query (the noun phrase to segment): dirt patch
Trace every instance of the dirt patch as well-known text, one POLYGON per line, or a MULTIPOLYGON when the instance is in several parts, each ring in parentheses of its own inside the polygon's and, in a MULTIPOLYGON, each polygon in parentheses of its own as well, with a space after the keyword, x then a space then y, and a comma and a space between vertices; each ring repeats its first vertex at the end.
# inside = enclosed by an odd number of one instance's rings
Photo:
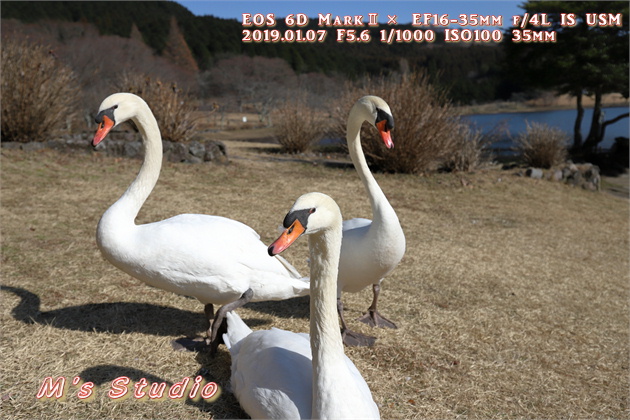
POLYGON ((609 193, 622 198, 630 199, 630 180, 627 172, 616 176, 602 176, 602 190, 609 193))

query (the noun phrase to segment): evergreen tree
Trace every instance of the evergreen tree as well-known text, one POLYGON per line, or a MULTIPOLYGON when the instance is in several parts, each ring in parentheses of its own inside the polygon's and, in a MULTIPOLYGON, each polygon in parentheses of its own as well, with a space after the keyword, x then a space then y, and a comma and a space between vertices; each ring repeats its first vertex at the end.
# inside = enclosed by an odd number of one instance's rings
POLYGON ((176 17, 172 16, 170 22, 170 29, 163 55, 174 63, 192 71, 197 72, 199 69, 195 60, 179 28, 176 17))
POLYGON ((570 94, 576 98, 577 115, 574 127, 574 151, 592 151, 603 140, 605 127, 621 118, 627 118, 630 114, 625 114, 613 120, 605 121, 602 111, 602 96, 607 93, 619 93, 628 98, 629 88, 629 65, 628 16, 629 2, 625 1, 529 1, 521 6, 531 16, 537 13, 546 13, 551 23, 549 27, 530 27, 526 29, 556 31, 557 42, 548 43, 526 42, 517 43, 511 42, 506 43, 507 53, 507 68, 513 78, 527 87, 555 89, 560 93, 570 94), (591 95, 595 98, 593 117, 587 138, 583 141, 581 126, 584 113, 582 98, 584 94, 591 95), (595 24, 589 24, 586 14, 596 14, 590 16, 616 17, 621 16, 620 25, 601 25, 598 19, 595 24))

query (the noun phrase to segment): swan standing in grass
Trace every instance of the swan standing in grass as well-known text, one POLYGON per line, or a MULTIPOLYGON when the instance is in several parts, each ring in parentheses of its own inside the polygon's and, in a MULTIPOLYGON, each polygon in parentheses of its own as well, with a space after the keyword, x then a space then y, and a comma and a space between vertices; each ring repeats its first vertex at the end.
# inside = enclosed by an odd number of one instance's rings
POLYGON ((309 235, 311 292, 310 309, 310 335, 290 332, 274 328, 252 332, 235 312, 227 313, 228 331, 224 336, 224 341, 232 356, 232 368, 231 381, 233 391, 245 411, 253 418, 318 418, 331 419, 354 418, 379 418, 379 413, 368 386, 355 366, 345 355, 336 310, 336 283, 342 235, 342 217, 338 206, 329 196, 319 193, 308 193, 298 199, 284 220, 285 231, 269 248, 269 255, 275 255, 285 249, 302 234, 309 235))
POLYGON ((384 100, 375 96, 366 96, 359 99, 350 111, 347 124, 347 142, 351 159, 368 195, 373 215, 372 220, 357 218, 344 221, 338 284, 338 310, 342 325, 342 336, 346 345, 372 345, 376 339, 348 329, 343 315, 342 292, 357 293, 372 284, 373 290, 373 301, 366 314, 358 319, 372 326, 381 327, 397 328, 395 324, 384 317, 376 310, 382 280, 399 264, 405 252, 405 237, 396 213, 370 171, 361 146, 360 132, 362 123, 366 121, 377 128, 387 148, 394 147, 390 132, 394 124, 391 110, 384 100))
POLYGON ((183 214, 158 222, 136 225, 135 219, 158 180, 162 162, 162 140, 157 122, 148 105, 138 96, 128 93, 116 93, 102 101, 96 121, 100 125, 93 141, 93 146, 98 145, 112 128, 131 119, 140 130, 145 150, 144 161, 137 176, 122 196, 103 215, 98 224, 96 239, 101 252, 110 263, 132 276, 152 286, 179 294, 194 297, 205 305, 205 313, 212 325, 208 332, 211 343, 211 351, 215 351, 220 337, 217 332, 225 313, 250 301, 280 300, 307 295, 309 291, 308 279, 301 278, 295 269, 281 257, 269 258, 267 248, 253 229, 237 221, 222 217, 196 214, 183 214), (222 305, 215 317, 213 304, 222 305))

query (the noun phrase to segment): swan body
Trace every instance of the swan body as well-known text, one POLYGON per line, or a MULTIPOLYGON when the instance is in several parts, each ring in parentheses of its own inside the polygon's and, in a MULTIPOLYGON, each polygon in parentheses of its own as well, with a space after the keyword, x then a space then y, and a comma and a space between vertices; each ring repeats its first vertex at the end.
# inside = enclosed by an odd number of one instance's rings
POLYGON ((116 267, 149 285, 175 293, 195 297, 206 306, 208 318, 213 314, 212 304, 226 305, 238 301, 243 304, 249 301, 280 300, 309 294, 309 283, 283 258, 269 258, 266 248, 255 231, 243 223, 223 217, 194 214, 183 214, 157 222, 137 225, 135 218, 157 182, 162 162, 162 143, 158 125, 148 105, 138 96, 128 93, 116 93, 102 101, 97 118, 100 127, 93 140, 94 147, 101 142, 113 127, 128 120, 134 121, 142 136, 145 152, 144 161, 136 178, 121 197, 104 213, 97 226, 96 241, 104 257, 116 267))
POLYGON ((238 300, 249 287, 253 292, 252 301, 279 300, 308 294, 308 283, 292 276, 291 267, 267 256, 267 248, 260 240, 258 234, 248 226, 230 219, 208 215, 182 214, 159 222, 125 227, 125 223, 117 223, 121 220, 109 211, 102 217, 97 229, 97 243, 104 257, 117 268, 150 285, 171 292, 197 298, 201 303, 223 305, 238 300))
POLYGON ((273 255, 284 250, 303 233, 309 236, 311 280, 310 334, 301 334, 275 329, 252 332, 234 312, 227 314, 228 331, 224 336, 224 340, 232 356, 231 382, 234 393, 244 410, 253 418, 322 418, 326 419, 359 418, 379 418, 379 410, 372 397, 368 386, 356 367, 345 355, 336 310, 336 281, 342 233, 342 218, 337 204, 328 196, 318 193, 308 193, 299 198, 285 219, 286 232, 269 247, 269 254, 273 255))
MULTIPOLYGON (((342 320, 342 331, 345 339, 347 333, 357 334, 348 330, 343 317, 342 292, 357 293, 372 284, 375 297, 366 315, 360 320, 374 326, 384 326, 396 328, 395 324, 381 316, 376 309, 381 280, 395 269, 404 255, 406 247, 405 236, 396 213, 370 171, 361 146, 360 132, 362 123, 366 121, 377 128, 387 148, 393 147, 390 131, 393 127, 393 117, 388 104, 377 96, 366 96, 359 99, 350 111, 347 124, 347 142, 351 159, 368 195, 373 215, 372 220, 360 218, 343 221, 343 237, 339 267, 338 284, 339 313, 342 320)), ((368 339, 364 336, 357 341, 345 340, 349 345, 364 345, 373 343, 373 338, 368 339)))

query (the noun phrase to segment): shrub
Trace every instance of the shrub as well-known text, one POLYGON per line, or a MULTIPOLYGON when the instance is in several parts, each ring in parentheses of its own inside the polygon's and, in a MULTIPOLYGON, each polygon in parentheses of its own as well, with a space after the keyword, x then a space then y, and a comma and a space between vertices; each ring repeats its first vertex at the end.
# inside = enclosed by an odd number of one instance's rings
POLYGON ((147 103, 155 116, 158 123, 163 140, 175 142, 187 142, 196 134, 197 120, 194 116, 195 107, 189 94, 181 89, 174 83, 164 82, 157 78, 153 78, 147 75, 124 73, 116 85, 117 90, 135 94, 143 98, 147 103))
POLYGON ((45 140, 71 121, 76 112, 75 101, 78 96, 78 89, 74 73, 54 57, 44 46, 4 39, 2 43, 1 56, 2 85, 1 90, 2 115, 1 122, 1 133, 2 141, 13 141, 24 142, 45 140))
POLYGON ((362 88, 349 87, 339 100, 334 113, 336 121, 333 128, 335 135, 345 138, 346 119, 351 106, 359 97, 369 94, 380 96, 389 104, 393 114, 395 125, 392 136, 395 146, 392 150, 386 148, 373 128, 368 129, 365 123, 361 133, 363 150, 372 167, 386 171, 408 173, 420 173, 438 169, 461 147, 462 137, 467 134, 444 92, 431 85, 425 73, 413 73, 406 76, 391 77, 384 79, 366 81, 362 88))
POLYGON ((525 132, 518 135, 515 141, 516 148, 526 163, 531 166, 542 168, 549 168, 553 166, 565 162, 567 155, 567 146, 569 139, 569 135, 565 132, 557 128, 551 127, 545 124, 528 122, 525 132))
POLYGON ((491 142, 491 136, 485 135, 478 129, 476 129, 465 123, 459 123, 460 131, 454 138, 453 147, 450 152, 446 154, 440 169, 448 171, 459 172, 470 172, 479 168, 488 163, 491 159, 491 154, 488 147, 491 142))
POLYGON ((300 93, 287 100, 280 106, 276 108, 274 115, 274 123, 277 141, 281 145, 283 150, 289 153, 299 153, 304 152, 309 149, 317 142, 321 139, 325 131, 323 124, 323 117, 316 108, 309 105, 306 94, 300 93))

